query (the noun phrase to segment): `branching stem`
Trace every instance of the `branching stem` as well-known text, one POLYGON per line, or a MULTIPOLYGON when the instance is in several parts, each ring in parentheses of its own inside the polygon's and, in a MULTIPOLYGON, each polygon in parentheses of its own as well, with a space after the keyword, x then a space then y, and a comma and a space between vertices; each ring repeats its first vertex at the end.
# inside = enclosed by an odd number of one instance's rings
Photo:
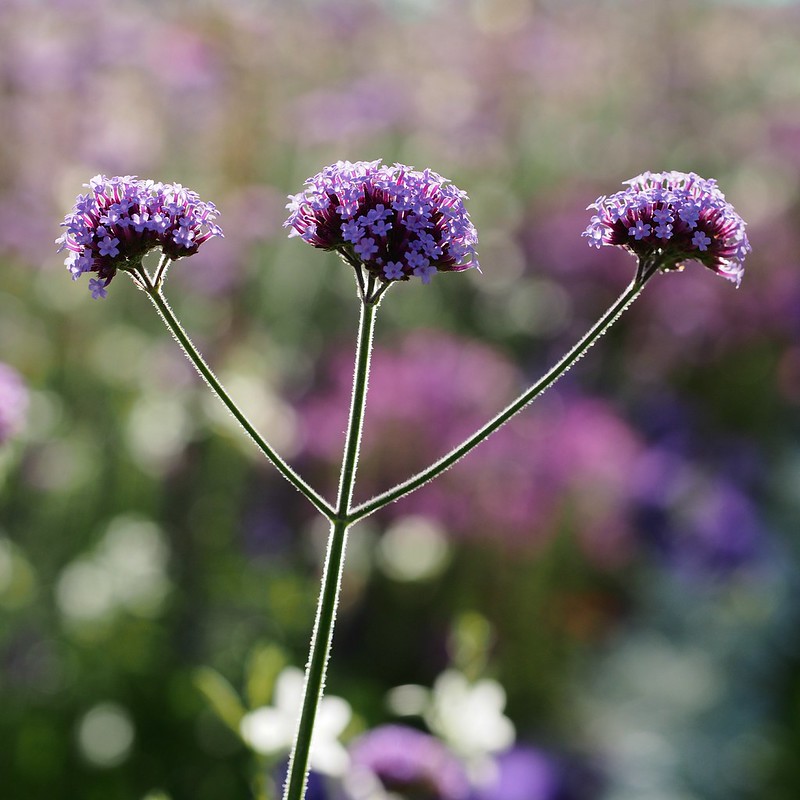
POLYGON ((640 293, 646 283, 657 270, 657 264, 644 262, 640 267, 634 280, 588 332, 576 343, 572 349, 541 378, 475 433, 432 465, 389 490, 354 508, 347 518, 351 524, 373 513, 383 507, 411 493, 436 477, 461 459, 552 385, 572 367, 611 326, 640 293))
POLYGON ((322 514, 330 520, 335 514, 333 507, 312 488, 268 443, 239 408, 207 364, 184 330, 161 292, 160 282, 168 265, 163 258, 158 270, 156 280, 152 279, 143 266, 131 272, 131 277, 146 292, 165 324, 182 348, 184 352, 200 374, 267 458, 290 483, 307 498, 310 503, 322 514))

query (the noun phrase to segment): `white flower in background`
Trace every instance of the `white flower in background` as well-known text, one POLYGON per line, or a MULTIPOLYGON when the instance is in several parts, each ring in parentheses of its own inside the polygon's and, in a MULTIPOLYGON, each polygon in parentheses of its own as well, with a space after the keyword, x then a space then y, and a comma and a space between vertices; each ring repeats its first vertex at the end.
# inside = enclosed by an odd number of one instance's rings
POLYGON ((135 737, 135 729, 130 715, 126 709, 114 703, 105 702, 96 705, 83 716, 77 726, 77 743, 82 756, 92 765, 99 768, 113 768, 125 762, 129 757, 135 737))
POLYGON ((502 686, 494 680, 486 679, 470 682, 463 673, 453 670, 447 670, 438 677, 433 686, 431 701, 423 716, 431 731, 440 737, 457 753, 467 760, 477 764, 484 762, 489 755, 505 750, 512 745, 515 739, 515 730, 513 724, 503 713, 506 702, 506 695, 502 686))
POLYGON ((121 515, 111 521, 104 536, 95 547, 70 563, 60 573, 55 588, 55 595, 60 610, 70 622, 80 624, 103 623, 124 612, 143 617, 154 617, 159 614, 170 588, 167 566, 169 552, 163 530, 153 522, 137 516, 121 515))
MULTIPOLYGON (((288 667, 281 672, 276 681, 272 705, 259 708, 245 715, 240 724, 240 732, 245 742, 254 750, 263 755, 274 755, 290 752, 301 710, 304 676, 300 668, 288 667)), ((338 739, 350 721, 352 714, 351 706, 343 699, 335 696, 324 696, 318 708, 310 752, 310 766, 312 770, 334 776, 342 776, 349 766, 349 755, 338 739)))

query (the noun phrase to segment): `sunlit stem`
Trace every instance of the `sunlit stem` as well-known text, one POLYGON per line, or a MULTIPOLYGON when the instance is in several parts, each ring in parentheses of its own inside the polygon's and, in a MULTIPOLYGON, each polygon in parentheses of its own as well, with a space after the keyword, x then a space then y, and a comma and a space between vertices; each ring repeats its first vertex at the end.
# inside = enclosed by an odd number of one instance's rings
POLYGON ((439 475, 457 462, 550 387, 571 368, 610 327, 637 297, 646 283, 658 270, 658 263, 654 261, 644 261, 639 264, 636 276, 626 289, 590 330, 579 340, 571 350, 540 379, 474 434, 429 467, 389 490, 354 508, 348 516, 348 521, 352 523, 411 493, 439 475))
POLYGON ((169 264, 168 259, 163 258, 153 279, 142 266, 130 271, 132 278, 149 296, 160 316, 189 359, 200 374, 265 456, 292 485, 305 496, 314 507, 330 520, 336 515, 333 507, 296 473, 292 468, 268 443, 239 408, 216 377, 188 336, 169 306, 160 289, 160 283, 169 264))
POLYGON ((153 280, 153 284, 156 290, 160 291, 168 268, 171 262, 170 258, 165 254, 163 254, 160 260, 155 274, 153 280))
POLYGON ((374 297, 372 302, 362 301, 351 404, 341 470, 335 516, 332 521, 325 564, 323 572, 316 619, 312 635, 306 675, 302 708, 293 752, 290 761, 284 800, 300 800, 304 797, 307 779, 312 735, 318 707, 324 687, 326 669, 330 654, 334 625, 340 590, 348 530, 351 524, 349 518, 357 467, 367 390, 375 315, 380 292, 375 295, 374 279, 370 278, 365 285, 359 285, 363 297, 374 297))

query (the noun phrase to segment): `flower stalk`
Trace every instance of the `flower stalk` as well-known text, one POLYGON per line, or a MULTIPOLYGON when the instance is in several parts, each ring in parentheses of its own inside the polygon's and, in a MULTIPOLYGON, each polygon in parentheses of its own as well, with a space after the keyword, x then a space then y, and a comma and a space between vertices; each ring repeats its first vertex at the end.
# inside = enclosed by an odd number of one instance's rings
POLYGON ((335 506, 324 499, 270 446, 234 402, 183 329, 161 291, 170 263, 193 254, 211 237, 221 237, 216 207, 178 184, 163 184, 131 177, 94 177, 62 224, 67 229, 57 240, 73 279, 90 272, 89 288, 95 299, 106 297, 108 284, 122 270, 148 295, 156 310, 195 368, 270 462, 331 524, 305 678, 302 703, 285 786, 284 800, 304 800, 314 728, 325 683, 340 592, 348 532, 354 523, 425 485, 461 459, 560 379, 621 316, 656 272, 680 270, 685 261, 695 260, 739 286, 750 247, 743 221, 714 184, 692 173, 645 173, 627 182, 628 188, 609 197, 600 197, 591 207, 597 211, 583 235, 594 247, 619 246, 638 257, 635 278, 588 332, 547 373, 455 449, 409 479, 359 505, 352 506, 366 402, 376 312, 383 295, 392 284, 417 278, 427 285, 435 274, 477 268, 477 235, 464 206, 465 193, 431 170, 418 171, 403 165, 383 166, 380 161, 351 163, 340 160, 308 180, 302 193, 290 197, 287 227, 310 246, 338 253, 354 270, 361 307, 350 410, 335 506), (159 250, 163 256, 152 277, 141 261, 150 250, 159 250))
POLYGON ((309 757, 315 718, 324 686, 326 669, 329 659, 344 562, 347 536, 350 525, 350 505, 352 501, 362 432, 377 303, 362 302, 350 411, 339 483, 336 512, 332 519, 325 564, 322 577, 316 618, 311 640, 302 707, 293 751, 290 760, 284 800, 302 800, 305 794, 309 757))
POLYGON ((553 384, 603 335, 640 293, 646 283, 658 270, 658 262, 652 261, 641 265, 634 280, 598 321, 548 373, 461 445, 427 469, 372 500, 355 508, 351 508, 365 410, 375 317, 377 303, 362 302, 350 413, 341 470, 335 516, 331 520, 331 527, 307 669, 302 708, 293 752, 290 761, 284 800, 302 800, 305 794, 309 758, 315 717, 324 686, 326 669, 329 659, 342 576, 348 531, 354 523, 397 499, 413 492, 458 461, 553 384))
POLYGON ((640 262, 636 277, 603 315, 563 358, 559 361, 541 378, 470 437, 433 464, 402 483, 351 510, 348 520, 353 523, 375 512, 385 506, 411 493, 436 477, 461 459, 545 391, 567 372, 613 324, 638 296, 647 282, 659 270, 659 262, 652 261, 640 262))
MULTIPOLYGON (((293 486, 304 495, 313 506, 326 517, 331 518, 334 513, 332 506, 320 495, 273 449, 240 409, 214 374, 183 328, 170 307, 160 288, 160 283, 152 279, 141 265, 130 273, 136 284, 146 292, 164 323, 202 377, 227 408, 264 455, 293 486)), ((166 259, 162 259, 159 269, 159 274, 162 278, 167 266, 166 259)))

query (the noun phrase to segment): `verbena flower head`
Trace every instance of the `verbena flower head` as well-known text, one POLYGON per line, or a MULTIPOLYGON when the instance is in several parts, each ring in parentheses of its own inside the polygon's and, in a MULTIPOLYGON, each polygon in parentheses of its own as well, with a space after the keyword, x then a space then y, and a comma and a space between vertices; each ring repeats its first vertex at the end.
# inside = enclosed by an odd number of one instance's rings
POLYGON ((306 181, 306 190, 290 198, 290 214, 283 226, 293 228, 289 236, 299 236, 314 247, 336 251, 356 268, 364 267, 371 275, 385 283, 417 277, 427 284, 434 273, 460 271, 479 266, 476 253, 477 233, 464 207, 465 193, 431 170, 418 171, 402 164, 386 166, 378 160, 371 162, 338 161, 306 181))
POLYGON ((107 296, 106 288, 118 271, 136 268, 148 251, 158 249, 171 260, 193 255, 203 243, 213 236, 222 236, 222 231, 215 223, 218 212, 213 203, 201 201, 196 193, 178 184, 164 184, 131 176, 107 178, 98 174, 86 186, 90 191, 78 197, 75 205, 62 224, 67 230, 56 241, 60 249, 69 251, 65 264, 75 280, 84 273, 97 273, 88 283, 94 299, 107 296))
POLYGON ((646 172, 626 182, 629 187, 608 197, 602 196, 589 207, 598 210, 583 234, 597 249, 604 245, 623 246, 643 261, 651 261, 663 270, 681 269, 684 261, 695 260, 739 286, 744 270, 744 259, 751 248, 746 235, 744 222, 718 188, 714 180, 706 180, 695 174, 672 171, 660 173, 646 172))

